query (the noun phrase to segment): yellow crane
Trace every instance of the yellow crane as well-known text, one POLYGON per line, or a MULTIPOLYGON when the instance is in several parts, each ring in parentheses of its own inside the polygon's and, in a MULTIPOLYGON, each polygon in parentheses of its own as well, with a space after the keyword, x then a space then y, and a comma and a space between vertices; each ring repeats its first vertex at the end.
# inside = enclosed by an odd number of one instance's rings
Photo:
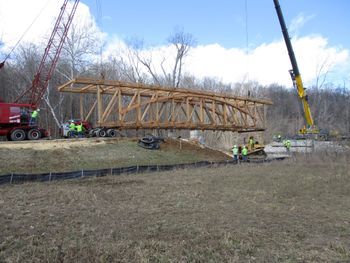
POLYGON ((275 7, 280 24, 282 31, 284 39, 292 66, 292 70, 289 71, 293 82, 294 87, 297 89, 299 97, 301 101, 304 114, 305 123, 304 127, 299 130, 299 133, 304 135, 311 134, 319 134, 320 132, 314 123, 308 101, 308 96, 306 93, 306 89, 304 88, 302 80, 293 49, 288 32, 284 19, 280 5, 278 0, 274 0, 275 7))

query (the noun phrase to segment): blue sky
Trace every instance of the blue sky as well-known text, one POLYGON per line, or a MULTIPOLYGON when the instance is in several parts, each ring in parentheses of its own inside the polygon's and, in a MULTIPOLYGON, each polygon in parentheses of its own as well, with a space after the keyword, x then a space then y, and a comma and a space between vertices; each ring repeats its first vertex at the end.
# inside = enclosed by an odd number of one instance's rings
MULTIPOLYGON (((193 34, 199 44, 208 44, 217 43, 226 48, 237 47, 246 47, 246 14, 248 23, 248 35, 249 45, 253 47, 265 42, 269 42, 281 38, 281 32, 272 0, 179 0, 175 1, 163 0, 135 0, 121 1, 83 0, 90 8, 98 23, 101 28, 111 34, 115 34, 122 38, 139 37, 151 45, 163 44, 176 26, 183 27, 186 32, 193 34)), ((291 21, 301 15, 308 19, 297 32, 300 35, 320 34, 328 38, 330 45, 342 45, 350 49, 350 39, 349 35, 350 21, 347 17, 350 10, 350 0, 280 0, 281 7, 287 24, 290 25, 291 21)))
MULTIPOLYGON (((94 21, 96 30, 105 36, 103 58, 123 56, 126 48, 125 40, 135 38, 145 41, 145 47, 141 54, 145 57, 152 57, 155 67, 164 61, 170 73, 175 50, 167 44, 167 39, 174 31, 175 27, 181 27, 185 32, 193 35, 198 45, 192 49, 185 61, 183 73, 193 75, 199 78, 212 77, 226 83, 243 82, 253 80, 265 85, 277 83, 287 86, 292 86, 288 71, 291 67, 289 59, 274 6, 273 0, 176 0, 81 0, 73 22, 83 27, 85 21, 94 21), (247 50, 247 36, 249 52, 247 50)), ((291 37, 301 74, 306 85, 315 85, 320 78, 339 85, 350 83, 350 19, 347 19, 350 4, 350 0, 279 0, 291 37)), ((0 39, 4 44, 0 49, 3 55, 12 47, 44 6, 42 14, 25 36, 23 42, 41 43, 52 30, 54 18, 58 13, 63 0, 37 0, 33 1, 17 0, 0 0, 0 39)))

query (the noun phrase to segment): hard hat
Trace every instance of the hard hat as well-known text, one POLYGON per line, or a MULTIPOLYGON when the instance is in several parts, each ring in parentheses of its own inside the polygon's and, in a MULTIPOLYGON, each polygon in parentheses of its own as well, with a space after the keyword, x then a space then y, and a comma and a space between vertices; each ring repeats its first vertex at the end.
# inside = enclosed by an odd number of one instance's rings
POLYGON ((236 146, 238 145, 234 145, 234 148, 238 147, 236 146))
POLYGON ((243 148, 246 148, 246 146, 243 146, 243 148))
POLYGON ((38 113, 40 110, 41 109, 37 109, 38 113))

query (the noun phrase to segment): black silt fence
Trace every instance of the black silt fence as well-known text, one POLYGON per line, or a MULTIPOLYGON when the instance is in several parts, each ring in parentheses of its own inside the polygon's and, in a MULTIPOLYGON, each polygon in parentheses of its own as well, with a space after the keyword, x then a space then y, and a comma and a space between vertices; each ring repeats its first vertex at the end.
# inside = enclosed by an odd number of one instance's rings
MULTIPOLYGON (((100 177, 110 175, 116 175, 129 174, 142 173, 164 171, 168 171, 180 169, 196 168, 207 167, 215 167, 238 164, 237 162, 232 160, 225 161, 220 161, 216 162, 206 161, 202 161, 191 163, 174 164, 162 165, 147 165, 122 167, 102 169, 88 170, 84 170, 68 172, 47 173, 29 174, 13 174, 0 175, 0 184, 14 183, 35 182, 42 182, 63 180, 72 179, 82 178, 87 177, 100 177)), ((285 158, 274 158, 276 159, 262 160, 250 160, 249 163, 258 163, 269 162, 275 160, 282 160, 285 158)))

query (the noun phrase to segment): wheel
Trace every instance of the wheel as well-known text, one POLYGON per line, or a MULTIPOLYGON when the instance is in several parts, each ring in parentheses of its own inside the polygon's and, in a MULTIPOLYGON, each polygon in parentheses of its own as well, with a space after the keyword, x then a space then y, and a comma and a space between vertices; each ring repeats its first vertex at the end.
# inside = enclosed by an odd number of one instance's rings
POLYGON ((116 137, 117 135, 117 131, 113 129, 108 129, 107 132, 107 136, 110 137, 116 137))
POLYGON ((95 137, 96 136, 95 131, 96 130, 92 129, 88 131, 88 136, 91 137, 95 137))
POLYGON ((27 138, 30 140, 37 140, 41 138, 41 132, 37 129, 32 129, 28 131, 27 138))
POLYGON ((101 137, 106 137, 107 135, 106 130, 102 129, 98 132, 98 136, 101 137))
POLYGON ((99 134, 101 130, 101 128, 97 128, 93 129, 93 136, 98 137, 99 137, 99 134))
POLYGON ((12 141, 20 141, 24 140, 26 136, 25 137, 25 133, 24 130, 20 129, 16 129, 12 131, 10 137, 12 141))

